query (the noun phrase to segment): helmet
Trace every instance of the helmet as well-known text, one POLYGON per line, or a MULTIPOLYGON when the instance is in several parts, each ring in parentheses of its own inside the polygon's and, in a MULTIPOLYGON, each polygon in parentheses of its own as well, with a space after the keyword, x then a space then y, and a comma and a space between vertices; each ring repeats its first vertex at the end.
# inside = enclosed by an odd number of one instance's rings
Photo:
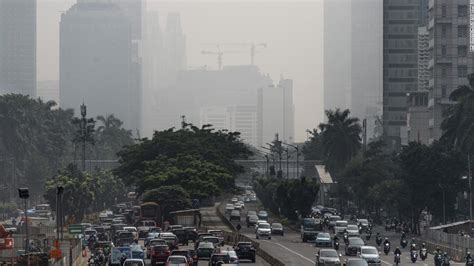
POLYGON ((385 240, 388 240, 387 236, 386 238, 385 236, 385 240))
POLYGON ((470 255, 470 251, 467 251, 467 255, 470 255))

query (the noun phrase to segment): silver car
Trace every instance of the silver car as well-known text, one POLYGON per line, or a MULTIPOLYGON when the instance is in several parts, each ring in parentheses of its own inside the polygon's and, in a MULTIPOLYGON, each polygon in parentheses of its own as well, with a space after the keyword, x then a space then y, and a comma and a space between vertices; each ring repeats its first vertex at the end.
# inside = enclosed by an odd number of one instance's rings
POLYGON ((328 265, 341 266, 340 256, 335 249, 320 249, 316 255, 316 265, 319 266, 324 265, 328 265))

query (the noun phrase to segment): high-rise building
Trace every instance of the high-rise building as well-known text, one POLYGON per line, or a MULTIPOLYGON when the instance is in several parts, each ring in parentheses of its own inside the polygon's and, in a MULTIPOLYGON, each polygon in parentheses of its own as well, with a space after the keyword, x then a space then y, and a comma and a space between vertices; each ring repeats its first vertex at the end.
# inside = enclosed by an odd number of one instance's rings
POLYGON ((384 14, 383 21, 384 28, 383 37, 383 115, 384 136, 389 148, 397 149, 408 141, 407 132, 407 93, 417 91, 418 81, 418 55, 417 51, 418 45, 418 27, 425 25, 427 5, 425 0, 383 0, 383 10, 384 14))
POLYGON ((382 116, 383 60, 383 2, 379 0, 358 0, 351 3, 351 87, 351 115, 357 117, 361 120, 365 119, 367 127, 367 141, 379 137, 375 132, 376 122, 382 116))
POLYGON ((428 33, 427 27, 423 26, 418 28, 418 51, 417 49, 418 57, 418 91, 428 91, 429 87, 430 72, 429 67, 430 54, 429 43, 430 38, 428 33))
POLYGON ((429 43, 430 53, 429 67, 430 71, 428 108, 429 112, 429 123, 430 141, 438 139, 442 136, 441 124, 444 118, 443 114, 446 109, 454 103, 449 100, 449 94, 461 85, 468 85, 467 75, 474 72, 474 54, 469 51, 470 33, 470 0, 452 0, 448 1, 436 0, 429 1, 429 24, 428 29, 430 37, 429 43))
POLYGON ((56 102, 59 106, 59 81, 57 80, 50 80, 46 81, 38 81, 37 84, 37 93, 36 97, 41 99, 45 102, 52 101, 56 102))
POLYGON ((428 90, 420 90, 408 94, 407 101, 408 112, 407 115, 407 137, 409 143, 414 141, 428 145, 429 143, 429 137, 428 124, 429 120, 428 105, 428 90))
POLYGON ((339 108, 344 109, 351 108, 351 0, 325 0, 324 3, 324 90, 324 110, 339 108))
POLYGON ((13 93, 28 95, 32 97, 36 97, 36 4, 36 0, 0 0, 0 94, 13 93))
POLYGON ((130 19, 131 23, 132 40, 142 40, 142 16, 144 8, 143 7, 143 0, 111 0, 111 2, 118 5, 130 19))
POLYGON ((91 117, 99 115, 113 114, 124 122, 124 127, 128 129, 138 129, 140 120, 139 99, 142 90, 136 84, 136 74, 132 62, 133 58, 132 45, 131 23, 129 18, 121 8, 107 0, 77 0, 79 1, 61 16, 60 29, 60 102, 62 107, 77 109, 84 102, 88 107, 88 112, 91 117))
POLYGON ((293 81, 289 79, 282 79, 277 86, 264 87, 260 89, 259 102, 259 106, 261 114, 262 136, 261 144, 270 143, 275 139, 276 134, 278 134, 280 140, 287 143, 294 143, 294 116, 293 93, 293 81))
POLYGON ((187 66, 186 47, 186 39, 181 26, 180 13, 169 13, 167 17, 167 21, 166 26, 164 31, 163 46, 163 70, 164 72, 162 76, 163 80, 160 82, 162 87, 166 88, 166 87, 175 85, 176 81, 177 73, 180 71, 186 70, 187 66))

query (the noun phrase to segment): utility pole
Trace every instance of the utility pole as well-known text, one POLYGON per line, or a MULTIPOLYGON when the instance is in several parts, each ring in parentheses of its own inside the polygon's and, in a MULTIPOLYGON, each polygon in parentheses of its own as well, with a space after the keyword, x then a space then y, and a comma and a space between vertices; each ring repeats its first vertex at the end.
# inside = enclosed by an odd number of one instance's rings
POLYGON ((472 210, 472 179, 471 166, 470 155, 470 151, 468 154, 468 168, 469 192, 469 214, 470 220, 469 224, 470 226, 470 230, 469 234, 471 237, 472 231, 472 218, 473 220, 472 213, 473 215, 472 210))
POLYGON ((296 151, 296 178, 299 178, 299 147, 296 145, 289 144, 284 142, 281 143, 285 145, 286 145, 295 149, 296 151))
POLYGON ((366 151, 367 143, 367 120, 365 117, 363 120, 363 149, 364 153, 366 151))
POLYGON ((85 171, 86 169, 85 165, 86 155, 86 144, 88 143, 95 144, 94 138, 93 134, 95 130, 95 119, 86 117, 87 113, 87 108, 84 103, 80 107, 81 114, 81 118, 74 118, 72 121, 73 124, 78 126, 79 128, 73 140, 76 147, 77 143, 82 143, 82 170, 85 171))

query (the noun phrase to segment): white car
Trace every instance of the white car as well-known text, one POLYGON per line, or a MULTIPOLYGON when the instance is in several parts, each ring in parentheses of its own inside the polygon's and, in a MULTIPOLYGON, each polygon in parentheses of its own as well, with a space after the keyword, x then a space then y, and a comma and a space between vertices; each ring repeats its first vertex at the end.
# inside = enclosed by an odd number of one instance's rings
POLYGON ((167 266, 181 266, 188 265, 188 262, 186 257, 185 256, 175 255, 171 255, 173 256, 169 256, 166 263, 167 266))
POLYGON ((360 258, 364 259, 369 265, 377 265, 377 266, 381 265, 381 260, 379 256, 380 255, 379 252, 376 247, 370 246, 362 246, 360 250, 360 258))
POLYGON ((233 209, 234 211, 234 205, 232 204, 226 204, 225 209, 225 213, 230 213, 233 209))
POLYGON ((332 215, 328 217, 329 221, 328 223, 330 228, 333 228, 335 226, 336 222, 341 220, 343 219, 339 216, 332 215))
POLYGON ((230 259, 230 263, 227 264, 234 265, 239 265, 239 259, 235 251, 233 250, 224 250, 222 251, 221 252, 221 253, 229 255, 230 259))
POLYGON ((343 220, 338 220, 340 221, 336 221, 334 225, 334 232, 336 235, 339 234, 343 234, 345 230, 346 230, 348 226, 348 222, 343 220))
POLYGON ((356 225, 348 225, 346 229, 347 233, 349 237, 354 237, 352 236, 356 237, 360 236, 359 229, 360 228, 356 225))
POLYGON ((267 237, 265 238, 271 239, 271 226, 270 224, 265 222, 266 223, 260 223, 257 228, 256 233, 256 239, 258 239, 262 237, 267 237))
POLYGON ((138 237, 138 231, 136 227, 128 226, 129 227, 124 227, 123 230, 127 231, 132 233, 135 239, 139 238, 138 237))
POLYGON ((238 202, 241 206, 241 208, 245 208, 245 206, 244 201, 238 201, 238 202))
POLYGON ((141 259, 126 259, 123 265, 124 266, 146 266, 143 260, 141 259))
POLYGON ((238 199, 234 197, 234 198, 231 199, 231 203, 233 203, 233 204, 238 202, 238 199))

